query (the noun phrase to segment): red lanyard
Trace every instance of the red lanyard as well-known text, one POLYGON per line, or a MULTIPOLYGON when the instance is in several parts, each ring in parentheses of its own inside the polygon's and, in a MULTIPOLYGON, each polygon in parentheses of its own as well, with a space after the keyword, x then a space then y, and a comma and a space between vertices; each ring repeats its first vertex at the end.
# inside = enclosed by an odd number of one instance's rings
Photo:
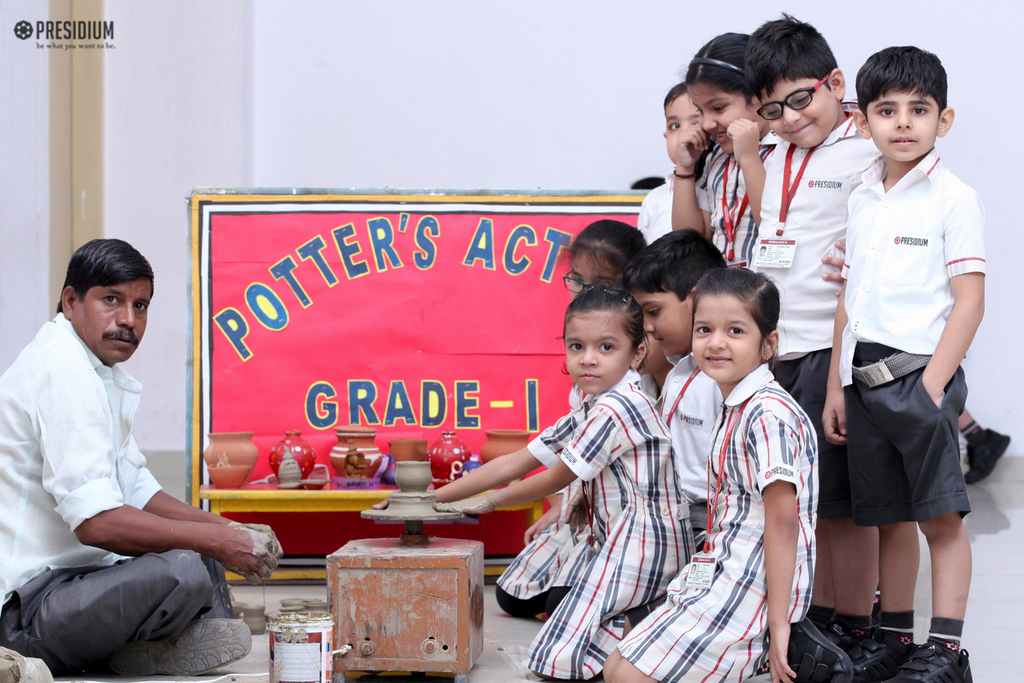
POLYGON ((792 159, 796 149, 796 145, 791 144, 787 152, 785 160, 781 204, 778 221, 780 225, 776 232, 777 236, 783 235, 783 229, 781 226, 785 223, 793 196, 795 195, 805 171, 808 162, 816 147, 808 150, 795 178, 791 185, 790 182, 792 159))
MULTIPOLYGON (((727 250, 726 259, 730 262, 735 259, 734 245, 737 228, 749 202, 749 193, 745 193, 734 218, 729 209, 727 196, 729 167, 730 161, 727 157, 723 177, 723 184, 722 207, 727 250)), ((736 180, 736 195, 738 195, 740 179, 739 171, 736 180)), ((737 161, 738 171, 740 166, 737 161)))
POLYGON ((694 369, 689 377, 686 381, 681 391, 677 397, 670 410, 665 421, 667 426, 670 426, 672 420, 679 403, 684 395, 687 389, 695 378, 700 372, 700 367, 694 369))
POLYGON ((710 491, 711 468, 708 472, 708 493, 707 502, 708 506, 706 534, 703 552, 707 554, 710 550, 710 541, 713 529, 714 513, 717 508, 726 457, 734 430, 746 406, 752 397, 743 402, 737 410, 732 413, 727 424, 725 438, 719 456, 719 468, 713 501, 710 491))

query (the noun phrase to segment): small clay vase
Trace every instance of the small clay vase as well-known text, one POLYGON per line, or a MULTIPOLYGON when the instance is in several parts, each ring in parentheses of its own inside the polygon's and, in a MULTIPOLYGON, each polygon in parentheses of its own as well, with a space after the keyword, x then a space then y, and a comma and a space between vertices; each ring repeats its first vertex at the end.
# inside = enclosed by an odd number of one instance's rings
POLYGON ((372 427, 348 426, 334 427, 338 442, 332 449, 330 455, 330 461, 333 468, 339 476, 346 477, 345 464, 350 445, 354 445, 363 455, 366 460, 366 465, 363 471, 363 477, 370 477, 375 476, 381 464, 382 453, 375 443, 376 429, 372 427))
POLYGON ((529 442, 530 432, 525 430, 492 429, 484 431, 488 439, 480 449, 480 457, 484 464, 497 457, 514 452, 527 446, 529 442))
POLYGON ((301 439, 301 432, 297 430, 285 432, 285 437, 272 448, 270 454, 270 464, 273 471, 280 478, 279 467, 285 456, 286 452, 290 453, 293 459, 299 464, 301 471, 300 480, 308 477, 316 463, 316 453, 309 444, 301 439))
POLYGON ((250 605, 245 606, 242 612, 242 617, 243 621, 249 628, 252 635, 260 635, 265 632, 267 623, 266 621, 265 608, 263 605, 250 605))
POLYGON ((465 445, 456 435, 455 431, 443 431, 441 437, 428 449, 428 458, 430 462, 434 486, 438 488, 456 479, 460 476, 465 462, 469 460, 471 453, 465 445))
POLYGON ((400 489, 404 493, 426 492, 431 482, 431 467, 429 463, 416 461, 400 461, 396 463, 395 480, 400 489))
POLYGON ((427 439, 395 439, 390 442, 391 457, 396 463, 406 461, 425 461, 427 457, 427 439))

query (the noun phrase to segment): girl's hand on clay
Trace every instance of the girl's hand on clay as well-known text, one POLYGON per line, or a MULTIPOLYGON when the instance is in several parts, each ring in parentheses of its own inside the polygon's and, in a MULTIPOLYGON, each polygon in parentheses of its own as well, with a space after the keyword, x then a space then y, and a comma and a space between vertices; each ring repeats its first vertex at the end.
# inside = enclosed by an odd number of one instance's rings
POLYGON ((455 512, 467 514, 484 514, 495 510, 498 506, 493 494, 486 494, 486 495, 474 497, 463 500, 450 503, 433 503, 434 510, 438 512, 455 512))
POLYGON ((372 509, 379 510, 387 509, 389 505, 390 495, 382 501, 371 506, 372 509))

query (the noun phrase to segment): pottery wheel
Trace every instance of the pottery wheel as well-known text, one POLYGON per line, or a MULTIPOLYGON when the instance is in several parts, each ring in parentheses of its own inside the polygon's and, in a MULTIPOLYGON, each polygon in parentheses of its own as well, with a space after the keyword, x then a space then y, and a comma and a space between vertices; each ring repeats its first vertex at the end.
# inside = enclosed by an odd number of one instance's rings
POLYGON ((433 503, 437 501, 434 492, 394 492, 389 498, 389 507, 382 510, 365 510, 360 512, 363 518, 380 520, 419 521, 446 520, 464 517, 464 513, 454 512, 438 512, 433 509, 433 503))

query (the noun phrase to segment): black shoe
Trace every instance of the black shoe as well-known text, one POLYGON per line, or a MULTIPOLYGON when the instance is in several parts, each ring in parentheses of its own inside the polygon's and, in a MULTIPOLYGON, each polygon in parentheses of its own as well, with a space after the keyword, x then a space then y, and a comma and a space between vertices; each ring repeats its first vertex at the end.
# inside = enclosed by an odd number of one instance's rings
POLYGON ((796 672, 795 683, 822 683, 827 680, 836 683, 851 683, 853 679, 853 665, 844 651, 819 631, 810 620, 806 618, 800 622, 791 625, 787 659, 790 667, 796 672))
POLYGON ((954 652, 937 643, 929 641, 919 646, 900 667, 896 676, 890 679, 888 683, 973 683, 968 652, 964 650, 954 652))
POLYGON ((879 681, 887 681, 897 674, 900 666, 904 663, 913 651, 911 647, 905 655, 900 655, 882 641, 882 630, 877 630, 873 637, 862 640, 852 649, 848 653, 854 667, 854 682, 859 683, 873 683, 879 681))
POLYGON ((822 631, 823 635, 831 642, 847 653, 860 644, 861 640, 852 635, 849 628, 841 618, 836 618, 822 631))
POLYGON ((965 477, 966 483, 975 483, 987 477, 993 470, 997 461, 1006 451, 1011 440, 1010 436, 985 428, 984 440, 974 446, 968 445, 968 460, 970 468, 965 477))

